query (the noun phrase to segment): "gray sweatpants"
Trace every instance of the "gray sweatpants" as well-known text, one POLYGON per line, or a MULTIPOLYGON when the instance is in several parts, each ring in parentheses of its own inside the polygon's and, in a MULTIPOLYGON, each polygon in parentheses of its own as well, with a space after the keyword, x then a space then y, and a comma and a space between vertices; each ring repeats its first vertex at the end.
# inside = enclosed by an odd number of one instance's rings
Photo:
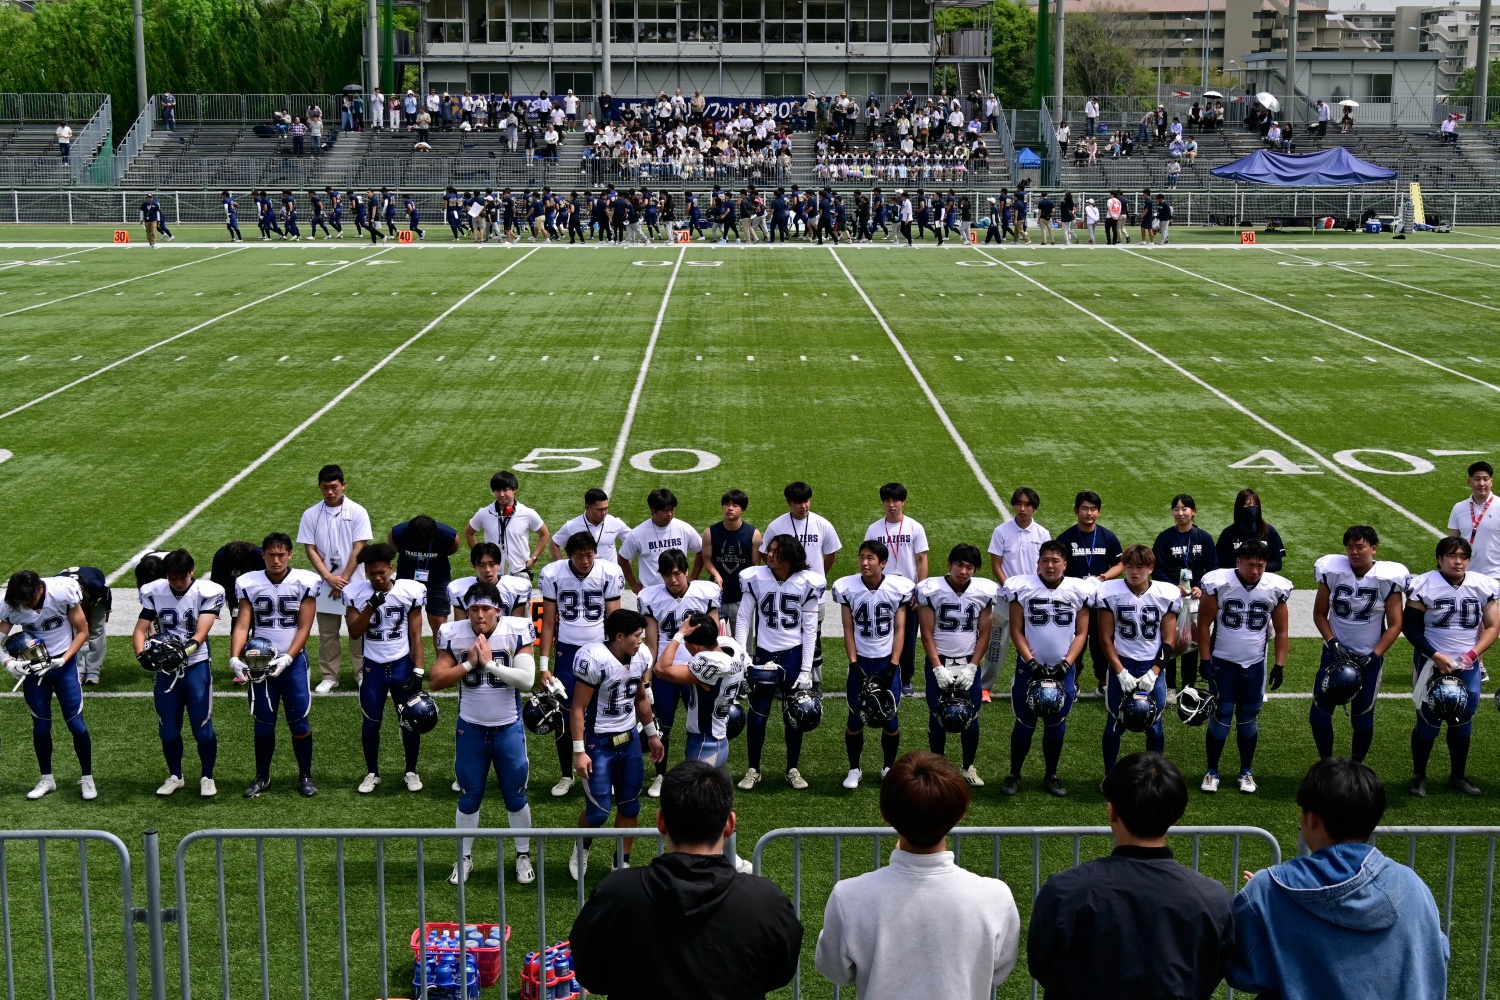
POLYGON ((992 619, 992 628, 990 640, 981 668, 981 686, 983 690, 994 691, 1000 679, 1009 650, 1010 638, 1009 602, 999 602, 996 607, 992 619))
POLYGON ((89 680, 98 680, 106 652, 106 639, 105 628, 108 617, 108 611, 102 603, 95 603, 86 610, 89 638, 74 660, 80 681, 89 680))

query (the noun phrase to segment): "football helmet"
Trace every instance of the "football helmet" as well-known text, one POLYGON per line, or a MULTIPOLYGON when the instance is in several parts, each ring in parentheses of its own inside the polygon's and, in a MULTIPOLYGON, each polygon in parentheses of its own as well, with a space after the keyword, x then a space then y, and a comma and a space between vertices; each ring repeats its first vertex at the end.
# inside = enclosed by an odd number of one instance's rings
POLYGON ((810 692, 805 690, 794 690, 786 699, 783 706, 783 718, 785 726, 792 731, 805 733, 817 728, 823 715, 821 701, 810 692))
POLYGON ((1357 656, 1341 645, 1326 669, 1321 672, 1316 685, 1318 695, 1328 698, 1336 705, 1346 704, 1354 699, 1359 693, 1363 685, 1363 678, 1357 656))
POLYGON ((271 662, 281 654, 273 642, 262 637, 252 636, 246 641, 240 655, 247 666, 251 681, 262 681, 268 678, 271 672, 271 662))
POLYGON ((1455 674, 1435 674, 1434 673, 1422 698, 1422 706, 1431 718, 1441 722, 1456 723, 1462 718, 1468 706, 1469 694, 1460 677, 1455 674))
POLYGON ((418 735, 428 733, 435 728, 439 720, 439 712, 437 704, 427 692, 419 691, 397 705, 397 721, 401 728, 418 735))
POLYGON ((1124 697, 1119 706, 1117 717, 1122 726, 1129 732, 1141 733, 1149 730, 1160 720, 1161 714, 1155 701, 1148 692, 1134 691, 1124 697))
POLYGON ((1031 712, 1045 724, 1051 724, 1062 718, 1067 711, 1065 682, 1066 668, 1063 664, 1044 664, 1034 668, 1026 693, 1026 703, 1031 712))
POLYGON ((890 675, 883 673, 872 677, 866 677, 862 683, 857 706, 857 714, 864 725, 873 728, 882 728, 896 715, 897 707, 896 697, 890 686, 890 675))
POLYGON ((746 679, 751 697, 772 697, 779 692, 781 685, 781 669, 773 662, 768 662, 764 664, 751 664, 746 673, 746 679))
POLYGON ((540 735, 558 733, 565 727, 565 718, 562 700, 554 691, 544 688, 532 694, 522 706, 522 723, 529 732, 540 735))
POLYGON ((935 713, 939 725, 945 732, 956 734, 964 732, 973 722, 976 716, 975 709, 966 692, 955 687, 946 690, 941 694, 935 713))
POLYGON ((4 651, 10 659, 23 661, 28 664, 28 672, 33 675, 39 675, 50 669, 53 664, 51 655, 42 641, 28 632, 23 631, 9 634, 4 643, 4 651))
POLYGON ((1216 702, 1212 694, 1196 687, 1183 688, 1178 694, 1177 709, 1179 719, 1185 724, 1191 727, 1202 725, 1214 714, 1216 702))
POLYGON ((170 672, 178 670, 186 661, 187 655, 184 644, 174 636, 159 634, 147 638, 142 651, 136 656, 142 668, 149 672, 170 672))
POLYGON ((737 700, 731 703, 725 723, 726 731, 726 738, 732 739, 738 736, 745 728, 747 717, 745 709, 740 701, 737 700))

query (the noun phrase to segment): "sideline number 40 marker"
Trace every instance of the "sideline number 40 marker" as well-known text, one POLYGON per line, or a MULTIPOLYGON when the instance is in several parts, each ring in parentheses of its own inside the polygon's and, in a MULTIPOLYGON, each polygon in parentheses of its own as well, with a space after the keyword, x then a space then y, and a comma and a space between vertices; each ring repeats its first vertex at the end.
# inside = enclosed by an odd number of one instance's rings
POLYGON ((398 243, 403 244, 410 244, 414 242, 415 234, 410 231, 402 231, 397 234, 398 243))

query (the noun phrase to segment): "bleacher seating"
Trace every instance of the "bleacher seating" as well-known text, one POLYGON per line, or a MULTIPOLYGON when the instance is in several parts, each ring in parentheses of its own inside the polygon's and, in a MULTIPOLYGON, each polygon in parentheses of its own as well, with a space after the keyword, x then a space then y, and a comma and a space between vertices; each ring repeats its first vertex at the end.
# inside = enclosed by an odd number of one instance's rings
MULTIPOLYGON (((67 186, 71 181, 70 171, 61 159, 55 136, 56 125, 8 124, 0 126, 0 177, 13 183, 31 186, 67 186)), ((75 145, 71 156, 87 160, 94 152, 75 145)))

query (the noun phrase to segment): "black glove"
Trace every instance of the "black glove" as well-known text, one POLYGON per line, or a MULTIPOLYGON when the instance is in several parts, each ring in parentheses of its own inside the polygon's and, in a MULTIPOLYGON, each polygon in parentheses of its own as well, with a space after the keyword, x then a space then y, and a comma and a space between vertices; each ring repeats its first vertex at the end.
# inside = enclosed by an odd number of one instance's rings
POLYGON ((421 668, 414 668, 402 684, 400 691, 403 697, 412 697, 422 690, 425 673, 421 668))
POLYGON ((1272 691, 1278 691, 1284 684, 1284 665, 1274 665, 1270 673, 1269 680, 1269 689, 1272 691))
POLYGON ((367 607, 371 609, 377 609, 383 606, 387 595, 383 592, 375 590, 368 602, 367 607))
POLYGON ((1022 666, 1029 672, 1034 674, 1039 670, 1040 664, 1033 658, 1031 659, 1027 659, 1022 662, 1022 666))

